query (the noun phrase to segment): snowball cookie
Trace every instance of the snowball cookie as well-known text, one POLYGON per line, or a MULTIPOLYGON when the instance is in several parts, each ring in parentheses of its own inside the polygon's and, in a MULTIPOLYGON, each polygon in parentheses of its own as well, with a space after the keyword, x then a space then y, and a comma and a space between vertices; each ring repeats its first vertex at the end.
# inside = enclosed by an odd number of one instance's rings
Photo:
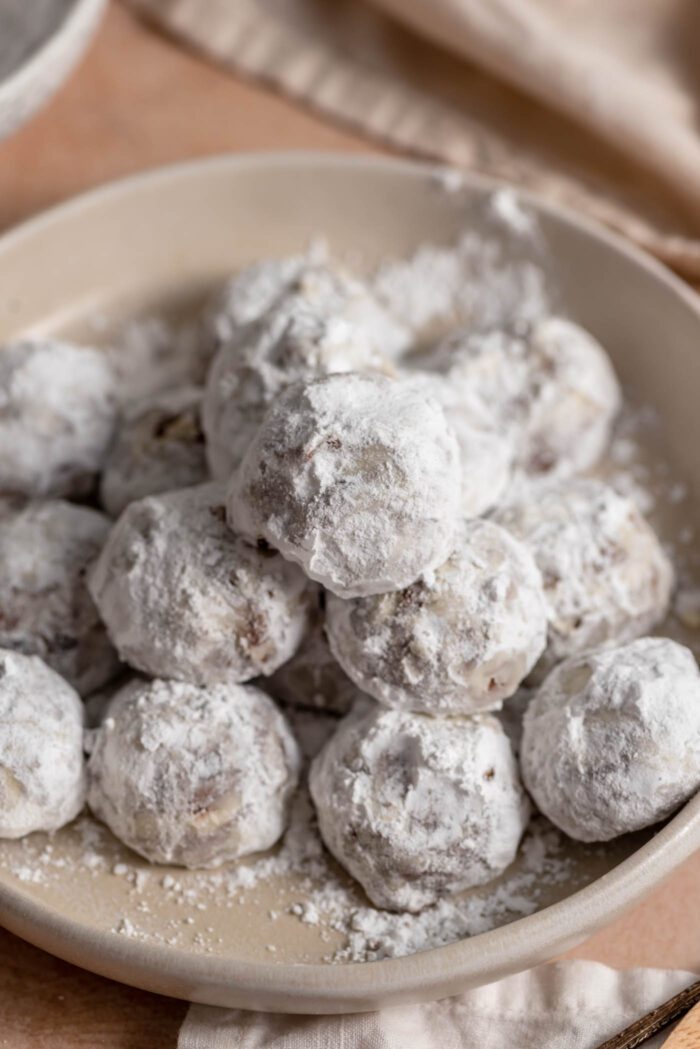
POLYGON ((105 350, 116 376, 118 395, 122 409, 128 410, 134 403, 168 390, 194 385, 201 386, 204 382, 214 351, 203 333, 200 319, 175 322, 160 316, 149 315, 130 320, 114 337, 113 345, 105 350))
POLYGON ((59 495, 74 496, 89 493, 105 458, 115 425, 117 406, 116 379, 105 354, 93 349, 50 340, 23 340, 0 347, 0 491, 35 496, 59 495))
POLYGON ((303 573, 273 552, 251 548, 226 527, 222 488, 213 483, 149 497, 129 505, 116 523, 89 577, 90 590, 123 661, 150 675, 203 684, 243 681, 261 674, 268 675, 295 653, 307 627, 311 599, 303 573))
POLYGON ((417 911, 438 901, 443 895, 483 884, 501 873, 513 861, 530 812, 508 739, 494 717, 438 719, 400 711, 389 711, 363 700, 341 724, 311 766, 310 787, 324 842, 342 866, 359 881, 374 905, 391 910, 417 911))
POLYGON ((88 770, 88 804, 122 842, 151 861, 192 867, 212 867, 273 846, 286 828, 288 803, 297 783, 300 761, 298 747, 281 712, 265 694, 255 687, 221 683, 205 687, 159 680, 129 683, 111 702, 107 717, 93 734, 88 770))
POLYGON ((537 491, 536 499, 524 500, 499 512, 496 519, 529 547, 542 574, 548 617, 548 645, 544 660, 546 666, 609 640, 628 641, 649 631, 666 613, 673 584, 673 569, 651 527, 645 521, 633 501, 599 481, 579 478, 537 491))
POLYGON ((43 500, 24 504, 18 500, 4 500, 0 509, 0 647, 39 656, 84 695, 98 689, 114 676, 119 666, 119 661, 86 586, 87 570, 102 548, 110 529, 110 519, 97 511, 60 500, 43 500))
POLYGON ((343 273, 324 266, 308 265, 298 275, 285 294, 255 322, 239 331, 218 353, 209 372, 203 406, 203 425, 207 440, 207 452, 211 473, 217 479, 226 480, 239 464, 268 407, 278 394, 293 382, 314 379, 331 373, 382 369, 386 367, 384 356, 390 354, 403 333, 374 300, 365 285, 343 273))
POLYGON ((313 618, 308 631, 295 655, 276 671, 269 681, 269 690, 273 696, 293 706, 318 709, 341 714, 348 713, 358 696, 357 688, 344 672, 332 654, 323 627, 323 613, 319 607, 313 618))
POLYGON ((406 372, 400 377, 424 396, 431 396, 441 405, 448 423, 455 435, 460 450, 461 472, 461 492, 460 513, 465 518, 479 517, 496 507, 503 501, 511 483, 515 456, 515 442, 506 435, 489 428, 489 421, 464 397, 459 386, 455 387, 442 376, 421 372, 406 372))
POLYGON ((203 434, 200 423, 202 389, 195 387, 182 387, 141 400, 127 412, 105 464, 100 487, 101 503, 114 518, 131 502, 147 496, 204 482, 208 476, 203 434))
POLYGON ((76 817, 83 807, 85 796, 85 774, 83 752, 83 705, 75 690, 39 658, 0 649, 0 838, 18 838, 36 831, 55 831, 76 817))
POLYGON ((304 271, 310 269, 316 262, 319 266, 324 259, 315 259, 310 255, 298 255, 260 261, 248 266, 228 279, 213 295, 204 313, 204 325, 214 344, 223 344, 239 333, 240 328, 257 320, 272 307, 279 298, 290 291, 295 281, 300 280, 304 271))
POLYGON ((543 652, 546 640, 546 610, 540 575, 527 548, 499 526, 487 520, 463 521, 452 555, 435 572, 402 591, 349 600, 328 596, 326 626, 332 653, 359 688, 387 706, 439 715, 458 715, 501 706, 502 701, 513 694, 543 652))
POLYGON ((345 597, 399 590, 444 561, 449 554, 456 525, 460 482, 460 464, 457 443, 438 404, 396 381, 384 377, 352 373, 294 385, 279 397, 268 413, 229 488, 228 513, 232 528, 254 541, 261 538, 303 567, 309 577, 345 597))
POLYGON ((475 412, 490 415, 492 428, 503 433, 510 432, 516 439, 517 465, 529 476, 566 477, 591 467, 600 457, 609 443, 612 424, 621 404, 621 391, 609 358, 601 346, 584 329, 562 318, 550 317, 536 321, 521 335, 499 330, 486 333, 457 332, 416 363, 439 372, 472 404, 475 412))
POLYGON ((700 676, 691 651, 670 639, 643 637, 623 646, 610 647, 571 658, 551 672, 525 713, 521 752, 524 782, 541 811, 570 837, 583 841, 605 841, 652 824, 668 816, 700 787, 700 676))

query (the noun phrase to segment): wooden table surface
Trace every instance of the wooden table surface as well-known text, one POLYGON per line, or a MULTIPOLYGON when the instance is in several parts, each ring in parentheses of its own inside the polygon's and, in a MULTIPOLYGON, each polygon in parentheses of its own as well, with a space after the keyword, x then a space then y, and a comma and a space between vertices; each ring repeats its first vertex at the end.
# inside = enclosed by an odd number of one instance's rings
MULTIPOLYGON (((266 91, 217 70, 140 25, 125 9, 113 5, 90 53, 76 74, 44 111, 9 141, 0 145, 0 229, 91 186, 134 171, 186 158, 228 151, 303 148, 360 151, 379 147, 322 121, 266 91)), ((0 930, 0 1047, 10 1049, 164 1049, 175 1046, 185 1004, 129 989, 62 963, 0 930)), ((571 954, 619 966, 674 966, 700 970, 700 853, 643 904, 571 954)))

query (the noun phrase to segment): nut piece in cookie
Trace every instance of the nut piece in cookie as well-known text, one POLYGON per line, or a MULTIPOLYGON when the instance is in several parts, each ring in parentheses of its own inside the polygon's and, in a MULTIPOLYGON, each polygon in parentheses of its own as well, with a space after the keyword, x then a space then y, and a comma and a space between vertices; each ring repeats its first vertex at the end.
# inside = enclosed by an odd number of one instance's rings
POLYGON ((201 389, 196 387, 182 387, 145 398, 128 410, 120 426, 104 467, 100 488, 101 503, 112 517, 117 517, 129 503, 148 496, 201 483, 208 478, 203 432, 200 425, 201 389))

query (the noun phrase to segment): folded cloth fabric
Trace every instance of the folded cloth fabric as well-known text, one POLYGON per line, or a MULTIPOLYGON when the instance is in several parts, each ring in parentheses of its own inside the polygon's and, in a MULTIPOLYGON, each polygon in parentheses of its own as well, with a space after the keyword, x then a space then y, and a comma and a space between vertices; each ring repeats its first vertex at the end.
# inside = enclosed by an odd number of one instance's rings
POLYGON ((696 54, 700 30, 700 5, 688 0, 420 0, 212 0, 128 0, 132 5, 167 31, 237 71, 259 77, 291 95, 398 148, 520 183, 594 216, 623 231, 691 279, 700 280, 700 78, 696 54))
MULTIPOLYGON (((299 1016, 228 1010, 192 1005, 179 1034, 178 1049, 400 1049, 595 1049, 599 1044, 697 979, 689 972, 638 968, 620 972, 595 962, 575 960, 544 965, 453 998, 427 1004, 391 1007, 375 1013, 335 1016, 299 1016)), ((644 1044, 643 1049, 657 1049, 669 1034, 668 1030, 644 1044)))

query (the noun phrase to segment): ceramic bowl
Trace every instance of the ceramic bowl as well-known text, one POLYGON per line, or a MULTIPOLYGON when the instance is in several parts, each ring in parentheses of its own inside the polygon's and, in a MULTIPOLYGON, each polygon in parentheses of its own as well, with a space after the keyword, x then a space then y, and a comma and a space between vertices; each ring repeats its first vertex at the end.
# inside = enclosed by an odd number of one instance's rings
MULTIPOLYGON (((476 936, 409 956, 364 963, 327 964, 329 946, 314 927, 285 912, 285 903, 304 896, 291 873, 272 887, 260 885, 229 907, 203 902, 182 934, 183 907, 163 890, 163 876, 179 881, 184 893, 198 875, 179 871, 147 871, 147 865, 112 841, 94 846, 107 857, 97 873, 72 827, 53 838, 49 877, 37 872, 36 855, 46 842, 0 844, 0 919, 11 931, 79 966, 153 991, 211 1004, 303 1013, 353 1011, 447 996, 546 960, 575 945, 641 899, 700 845, 700 798, 693 799, 661 829, 572 857, 571 876, 540 900, 537 912, 476 936), (143 870, 141 890, 122 872, 143 870), (273 905, 282 915, 272 927, 268 912, 273 905)), ((89 318, 102 317, 104 328, 137 311, 197 299, 230 272, 251 261, 299 250, 321 232, 334 252, 368 268, 387 256, 401 256, 425 241, 450 243, 491 199, 493 184, 469 177, 451 192, 433 169, 401 161, 306 154, 223 157, 148 173, 93 192, 47 213, 0 238, 0 340, 28 331, 66 333, 92 339, 96 330, 89 318)), ((679 478, 700 493, 700 411, 700 312, 696 296, 662 267, 612 234, 537 200, 525 198, 537 217, 566 311, 592 331, 609 350, 622 381, 658 409, 662 422, 655 435, 679 478)), ((698 511, 691 498, 682 505, 684 520, 692 522, 698 511)))

